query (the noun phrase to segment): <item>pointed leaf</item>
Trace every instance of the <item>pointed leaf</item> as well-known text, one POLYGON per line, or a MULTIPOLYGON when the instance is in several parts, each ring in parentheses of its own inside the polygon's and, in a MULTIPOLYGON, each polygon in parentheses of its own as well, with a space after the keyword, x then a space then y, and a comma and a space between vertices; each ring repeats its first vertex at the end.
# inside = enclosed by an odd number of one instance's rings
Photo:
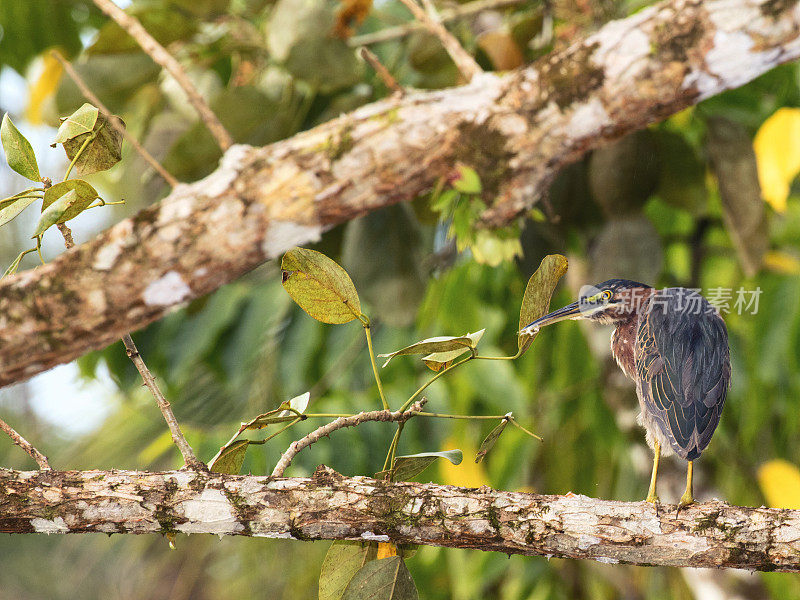
POLYGON ((355 574, 345 590, 342 600, 418 600, 419 596, 413 579, 402 558, 396 556, 369 562, 355 574))
POLYGON ((475 170, 459 162, 456 166, 456 176, 452 181, 453 188, 462 193, 476 195, 482 193, 482 187, 480 178, 475 170))
POLYGON ((486 329, 483 329, 477 332, 456 337, 454 336, 439 336, 423 340, 391 353, 377 355, 387 359, 383 366, 387 366, 392 358, 396 356, 418 354, 429 354, 434 353, 447 352, 464 348, 470 349, 474 349, 477 345, 486 329))
POLYGON ((91 205, 99 196, 97 192, 90 184, 82 180, 76 179, 74 180, 68 180, 54 185, 47 189, 45 193, 42 208, 43 211, 49 207, 55 201, 70 191, 75 191, 77 199, 62 216, 58 222, 65 222, 75 217, 91 205))
POLYGON ((456 350, 442 352, 438 352, 430 354, 422 358, 423 363, 431 370, 437 372, 446 368, 452 365, 458 357, 469 351, 469 348, 464 347, 456 350))
POLYGON ((78 201, 78 196, 76 190, 70 190, 50 204, 42 213, 38 222, 33 238, 42 234, 50 227, 55 224, 63 221, 63 217, 71 206, 78 201))
POLYGON ((98 118, 99 109, 88 103, 85 103, 77 110, 63 120, 58 130, 54 143, 62 143, 80 135, 92 132, 98 118))
POLYGON ((19 196, 6 199, 0 202, 0 226, 4 225, 12 220, 37 199, 37 196, 19 196))
MULTIPOLYGON (((74 160, 80 151, 80 155, 75 162, 75 173, 82 175, 89 174, 109 169, 121 160, 122 135, 112 125, 110 120, 100 113, 91 133, 85 133, 71 138, 63 142, 63 146, 69 160, 74 160), (82 147, 88 138, 90 140, 85 148, 82 147)), ((118 122, 124 126, 122 120, 117 117, 111 116, 118 122)))
POLYGON ((247 448, 249 444, 249 440, 237 440, 220 449, 218 453, 212 460, 209 465, 210 471, 235 475, 239 475, 244 460, 247 448))
POLYGON ((296 417, 293 412, 287 415, 282 414, 288 412, 279 408, 259 415, 250 421, 242 424, 240 428, 240 433, 245 430, 255 430, 262 429, 272 424, 289 422, 295 419, 296 417))
POLYGON ((393 479, 397 481, 405 481, 410 479, 421 473, 434 462, 439 458, 443 458, 455 465, 461 464, 463 457, 463 453, 458 449, 445 451, 420 453, 416 454, 399 456, 395 458, 393 469, 393 479))
POLYGON ((314 319, 331 324, 341 324, 349 322, 361 316, 361 306, 356 290, 349 276, 344 269, 335 262, 319 252, 302 248, 296 248, 286 253, 281 262, 283 286, 295 302, 314 319))
POLYGON ((34 151, 30 143, 14 125, 7 113, 4 116, 0 125, 0 137, 7 161, 10 167, 19 174, 33 181, 40 181, 41 178, 34 151))
POLYGON ((331 544, 323 562, 319 582, 319 600, 340 600, 348 584, 356 573, 366 564, 376 558, 377 550, 376 544, 372 543, 351 542, 345 541, 336 541, 331 544))
MULTIPOLYGON (((491 450, 509 422, 508 418, 504 418, 487 436, 483 441, 476 455, 475 462, 477 463, 481 462, 488 452, 491 450)), ((507 417, 511 417, 511 413, 508 413, 507 417)))
MULTIPOLYGON (((524 294, 520 312, 519 329, 521 330, 527 325, 547 313, 552 295, 558 282, 567 270, 568 264, 567 259, 559 254, 545 256, 536 272, 530 277, 524 294)), ((534 339, 535 335, 518 335, 518 347, 521 352, 526 351, 534 339)))
MULTIPOLYGON (((293 398, 288 402, 288 406, 300 413, 303 413, 309 404, 310 396, 310 392, 307 392, 299 396, 293 398)), ((284 410, 278 415, 282 417, 285 416, 297 417, 295 413, 288 410, 284 410)))

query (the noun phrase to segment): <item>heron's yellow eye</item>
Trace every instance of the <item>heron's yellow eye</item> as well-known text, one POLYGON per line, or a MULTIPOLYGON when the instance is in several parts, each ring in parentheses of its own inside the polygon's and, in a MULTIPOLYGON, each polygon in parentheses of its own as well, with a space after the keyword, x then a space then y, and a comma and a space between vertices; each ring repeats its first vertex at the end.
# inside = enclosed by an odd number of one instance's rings
POLYGON ((606 290, 602 292, 602 297, 604 300, 608 300, 611 299, 612 295, 612 294, 610 290, 606 290))

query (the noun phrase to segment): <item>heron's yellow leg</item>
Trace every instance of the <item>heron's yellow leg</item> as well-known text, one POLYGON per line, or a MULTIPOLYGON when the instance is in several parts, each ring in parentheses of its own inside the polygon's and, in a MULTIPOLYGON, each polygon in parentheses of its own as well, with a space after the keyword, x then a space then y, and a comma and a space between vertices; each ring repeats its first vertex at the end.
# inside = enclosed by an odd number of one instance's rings
POLYGON ((656 493, 656 485, 660 454, 660 444, 655 441, 654 454, 654 460, 649 490, 646 501, 654 504, 659 502, 659 499, 656 493))
POLYGON ((687 479, 686 490, 682 496, 679 503, 680 508, 687 506, 694 503, 693 492, 693 461, 688 461, 687 474, 687 479))

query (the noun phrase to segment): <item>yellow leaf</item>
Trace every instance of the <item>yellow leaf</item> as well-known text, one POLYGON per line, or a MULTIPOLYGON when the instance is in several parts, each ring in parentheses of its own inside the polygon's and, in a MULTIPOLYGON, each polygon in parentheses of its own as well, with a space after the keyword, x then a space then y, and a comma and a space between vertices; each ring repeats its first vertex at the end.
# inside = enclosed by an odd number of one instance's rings
POLYGON ((792 181, 800 171, 800 108, 780 108, 762 124, 755 137, 753 145, 757 160, 758 174, 764 200, 778 212, 784 212, 792 181))
MULTIPOLYGON (((440 473, 444 484, 466 487, 476 488, 484 485, 488 485, 488 478, 483 463, 476 463, 472 460, 464 460, 460 465, 454 465, 448 461, 439 461, 440 465, 440 473)), ((477 452, 477 446, 471 441, 452 437, 444 442, 442 449, 457 447, 462 448, 464 456, 474 456, 477 452)))
POLYGON ((766 269, 783 274, 794 275, 800 274, 800 259, 796 256, 787 252, 778 250, 774 250, 766 253, 763 260, 763 265, 766 269))
POLYGON ((31 124, 36 125, 41 124, 42 120, 42 111, 44 103, 53 95, 58 87, 63 71, 62 64, 47 51, 42 58, 42 62, 43 68, 37 80, 31 85, 29 101, 26 111, 26 118, 31 124))
POLYGON ((800 469, 788 461, 780 459, 774 459, 761 465, 757 474, 759 484, 769 506, 776 508, 800 509, 800 469))
POLYGON ((379 560, 385 558, 393 557, 398 555, 397 551, 397 547, 391 542, 385 543, 379 542, 378 546, 376 559, 379 560))

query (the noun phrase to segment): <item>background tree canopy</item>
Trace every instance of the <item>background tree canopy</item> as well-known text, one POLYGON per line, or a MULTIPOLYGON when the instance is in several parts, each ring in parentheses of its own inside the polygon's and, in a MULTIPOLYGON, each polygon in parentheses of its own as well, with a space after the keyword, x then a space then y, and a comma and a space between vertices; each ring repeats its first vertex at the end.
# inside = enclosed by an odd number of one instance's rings
MULTIPOLYGON (((424 338, 484 330, 481 352, 500 356, 516 354, 519 305, 529 277, 546 253, 568 255, 570 268, 552 306, 569 303, 581 285, 620 276, 656 285, 698 288, 721 304, 730 334, 733 384, 718 432, 694 470, 697 499, 717 497, 737 505, 800 508, 800 362, 800 186, 800 64, 790 64, 601 148, 562 170, 536 208, 505 229, 491 230, 474 225, 492 182, 470 180, 475 171, 463 164, 431 194, 375 212, 326 233, 314 247, 346 267, 373 322, 375 352, 389 352, 424 338)), ((126 8, 177 57, 236 142, 262 147, 390 94, 380 78, 356 56, 355 47, 367 43, 403 87, 442 88, 460 84, 459 73, 437 39, 419 27, 377 42, 373 34, 408 24, 411 16, 397 0, 133 0, 126 8)), ((402 454, 461 448, 467 458, 458 466, 442 460, 420 478, 455 485, 633 500, 645 498, 650 465, 633 388, 610 358, 607 329, 569 322, 541 333, 520 361, 477 361, 435 383, 425 394, 436 412, 513 415, 545 440, 540 443, 510 428, 480 464, 470 459, 495 423, 420 419, 405 429, 402 454)), ((198 455, 207 462, 240 424, 309 390, 313 409, 328 413, 378 409, 379 399, 359 322, 331 327, 308 318, 281 287, 280 266, 272 261, 134 335, 198 455)), ((91 2, 76 0, 9 0, 0 3, 0 105, 47 156, 42 172, 64 169, 60 152, 47 149, 61 117, 79 109, 85 99, 47 49, 60 48, 97 95, 179 181, 193 181, 214 171, 222 152, 179 89, 120 27, 104 17, 91 2)), ((0 598, 316 598, 320 567, 329 543, 179 535, 173 551, 160 536, 0 537, 0 598)), ((424 599, 697 598, 711 585, 725 597, 800 598, 800 580, 786 574, 743 574, 615 565, 422 547, 407 564, 424 599)), ((80 378, 114 381, 104 390, 111 408, 100 426, 78 436, 43 417, 27 383, 4 392, 0 404, 9 421, 26 422, 26 430, 62 468, 170 470, 181 465, 165 426, 120 343, 79 359, 80 378)), ((507 70, 525 64, 616 18, 632 14, 647 1, 512 1, 450 21, 447 25, 485 70, 507 70)), ((164 197, 169 187, 126 145, 120 166, 88 177, 106 199, 125 199, 127 204, 74 220, 78 244, 96 230, 164 197)), ((309 475, 320 462, 348 475, 379 472, 393 425, 376 422, 341 432, 297 456, 289 472, 309 475)), ((420 361, 398 356, 381 373, 387 397, 408 397, 429 376, 420 361)), ((285 447, 315 426, 304 421, 247 454, 242 471, 267 475, 285 447)), ((0 237, 0 262, 10 265, 31 233, 33 219, 10 222, 0 237)), ((683 484, 683 463, 663 461, 662 498, 676 500, 683 484)), ((30 469, 27 458, 0 436, 0 464, 30 469)), ((12 196, 22 180, 2 166, 0 196, 12 196)), ((46 258, 58 252, 60 240, 52 230, 45 239, 46 258)), ((441 2, 443 16, 467 5, 441 2)), ((19 269, 38 264, 31 254, 19 269)))

